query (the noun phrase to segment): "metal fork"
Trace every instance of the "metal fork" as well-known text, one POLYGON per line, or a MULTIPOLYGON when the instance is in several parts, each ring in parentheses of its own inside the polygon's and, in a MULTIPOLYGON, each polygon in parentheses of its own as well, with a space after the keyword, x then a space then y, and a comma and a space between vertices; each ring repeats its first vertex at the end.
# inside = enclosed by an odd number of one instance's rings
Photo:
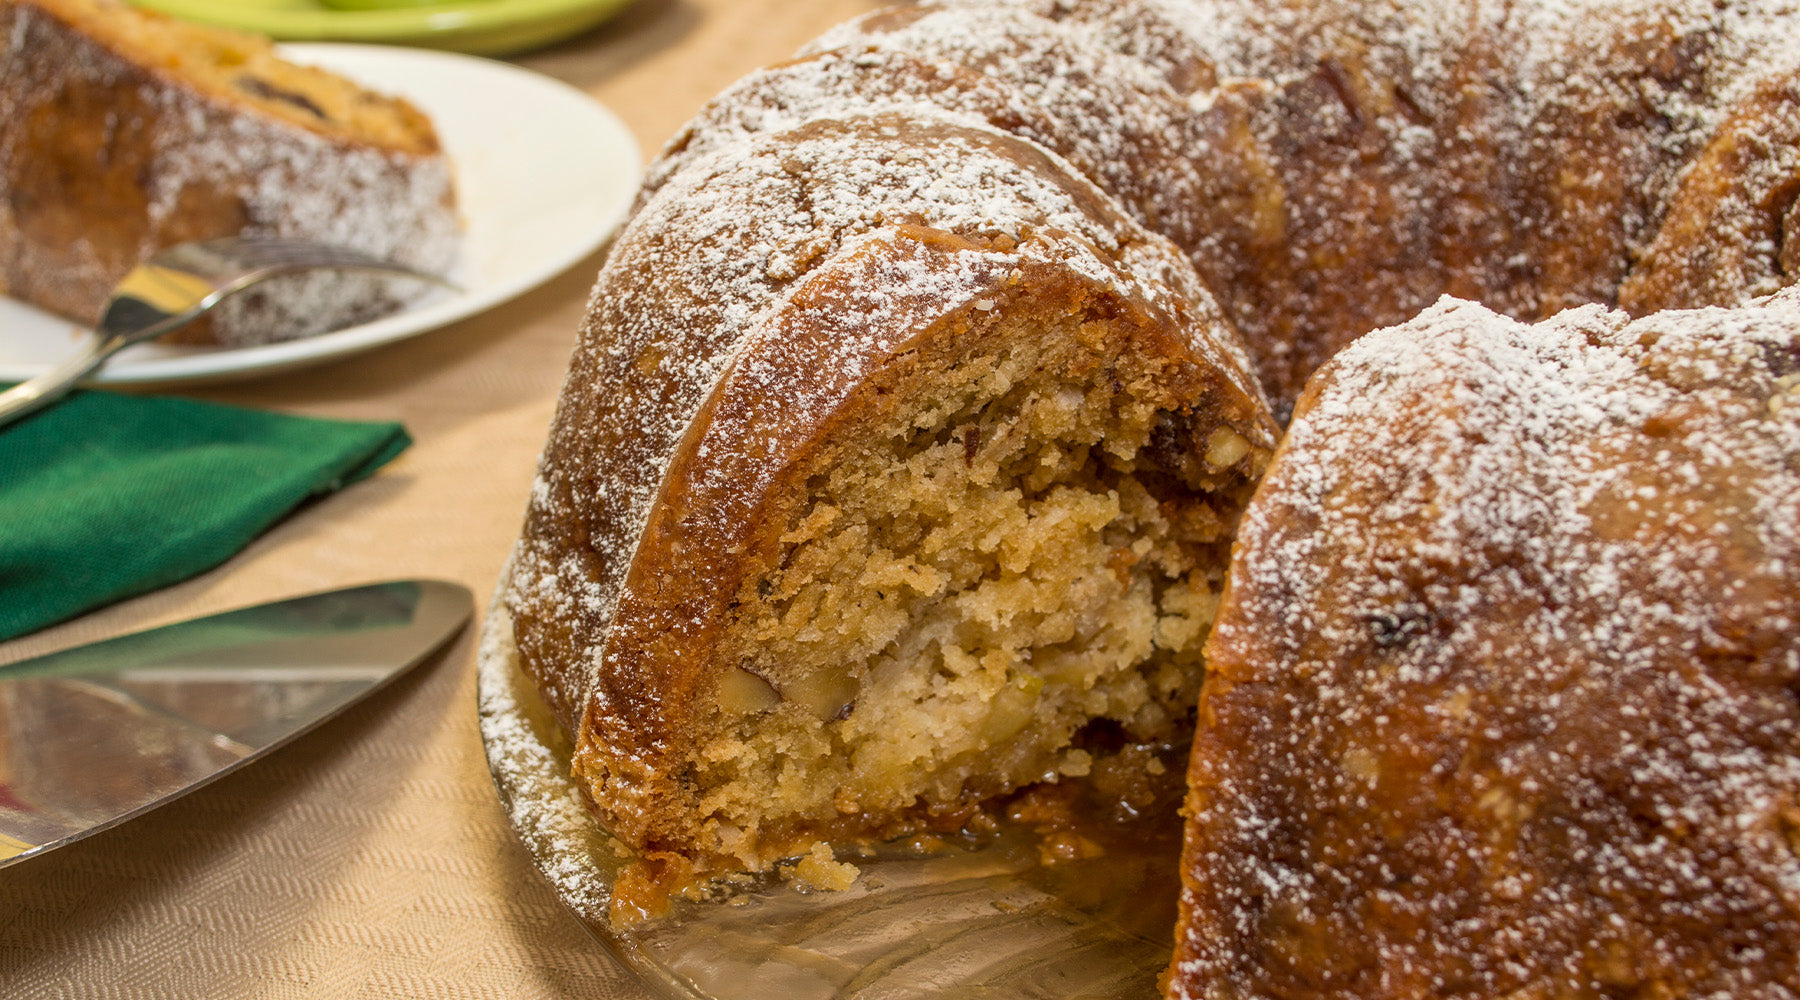
POLYGON ((228 297, 273 276, 317 269, 375 271, 413 277, 454 289, 455 285, 442 277, 341 247, 300 240, 266 237, 232 237, 178 245, 160 251, 125 275, 107 299, 95 336, 81 351, 55 367, 0 394, 0 425, 8 424, 60 398, 114 354, 128 346, 157 338, 196 319, 228 297))

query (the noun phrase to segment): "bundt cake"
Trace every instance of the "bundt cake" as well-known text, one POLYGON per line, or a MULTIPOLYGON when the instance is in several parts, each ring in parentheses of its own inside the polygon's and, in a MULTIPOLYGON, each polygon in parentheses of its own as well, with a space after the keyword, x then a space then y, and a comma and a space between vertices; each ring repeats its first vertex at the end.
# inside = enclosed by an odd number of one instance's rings
MULTIPOLYGON (((192 25, 109 0, 0 0, 0 259, 0 293, 92 325, 113 286, 136 264, 167 245, 243 233, 313 239, 341 245, 438 274, 454 257, 460 231, 449 164, 428 117, 403 100, 378 95, 325 71, 283 61, 266 39, 224 29, 192 25)), ((229 300, 205 319, 171 335, 170 342, 244 344, 286 339, 340 327, 390 311, 424 289, 415 281, 336 274, 283 277, 229 300)))
POLYGON ((1355 342, 1316 374, 1244 521, 1213 635, 1193 759, 1174 997, 1784 997, 1800 983, 1800 289, 1748 308, 1661 312, 1638 320, 1591 305, 1531 327, 1455 299, 1355 342))
MULTIPOLYGON (((1786 225, 1800 182, 1790 130, 1800 117, 1798 14, 1776 4, 1704 0, 1352 3, 1335 0, 949 0, 872 13, 724 92, 665 148, 598 279, 501 595, 522 665, 575 741, 574 770, 604 826, 661 870, 766 869, 819 844, 976 823, 1014 789, 1110 773, 1158 771, 1188 741, 1231 544, 1287 414, 1315 368, 1368 330, 1405 323, 1448 293, 1530 322, 1585 303, 1631 311, 1743 305, 1788 283, 1786 225)), ((1284 883, 1256 881, 1255 844, 1229 844, 1234 891, 1276 915, 1256 924, 1217 903, 1233 950, 1284 948, 1284 883)), ((1259 996, 1229 952, 1184 957, 1176 983, 1196 997, 1259 996)), ((1417 365, 1437 356, 1441 335, 1411 323, 1374 342, 1417 365)), ((1335 910, 1293 931, 1295 948, 1363 933, 1335 910)), ((1251 838, 1264 818, 1254 789, 1220 822, 1251 838)), ((1266 790, 1296 817, 1309 790, 1295 777, 1266 790)), ((1247 722, 1219 732, 1211 706, 1198 719, 1207 740, 1243 738, 1247 722)), ((1425 473, 1400 457, 1383 463, 1398 490, 1425 473)), ((1758 311, 1730 330, 1787 322, 1786 307, 1758 311)), ((1296 702, 1285 738, 1302 739, 1314 708, 1296 702)), ((1622 323, 1593 308, 1567 321, 1612 330, 1622 323)), ((1768 563, 1770 578, 1795 584, 1793 564, 1768 563)), ((1351 539, 1409 528, 1345 528, 1351 539)), ((1771 634, 1794 648, 1791 617, 1771 634)))

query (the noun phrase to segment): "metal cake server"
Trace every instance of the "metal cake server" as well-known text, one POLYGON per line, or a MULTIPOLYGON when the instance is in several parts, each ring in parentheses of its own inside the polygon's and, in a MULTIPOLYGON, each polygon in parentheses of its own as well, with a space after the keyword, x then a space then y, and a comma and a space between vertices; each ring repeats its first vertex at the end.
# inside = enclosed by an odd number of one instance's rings
POLYGON ((409 579, 324 592, 196 619, 0 666, 0 868, 48 852, 138 816, 235 770, 306 732, 420 662, 454 635, 471 616, 474 601, 466 587, 439 581, 409 579))

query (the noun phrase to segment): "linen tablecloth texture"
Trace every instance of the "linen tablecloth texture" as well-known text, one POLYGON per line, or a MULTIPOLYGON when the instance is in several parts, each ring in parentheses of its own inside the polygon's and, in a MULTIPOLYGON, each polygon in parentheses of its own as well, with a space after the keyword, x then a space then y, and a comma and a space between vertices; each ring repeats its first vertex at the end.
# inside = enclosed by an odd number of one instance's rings
POLYGON ((81 391, 0 431, 0 640, 12 638, 112 602, 180 581, 224 562, 257 535, 307 501, 367 477, 412 442, 398 423, 326 420, 178 398, 81 391))
MULTIPOLYGON (((509 828, 485 766, 476 720, 472 631, 401 681, 282 751, 163 809, 41 858, 0 871, 0 998, 504 998, 508 1000, 646 1000, 650 995, 566 914, 509 828)), ((0 645, 0 663, 196 615, 337 586, 402 576, 440 576, 490 594, 517 534, 536 463, 599 259, 596 255, 509 304, 453 326, 330 365, 182 394, 308 416, 402 422, 416 443, 378 474, 287 516, 216 570, 0 645)), ((716 91, 755 66, 785 57, 828 26, 877 6, 874 0, 640 0, 595 33, 516 61, 592 93, 625 118, 646 150, 655 150, 716 91)))

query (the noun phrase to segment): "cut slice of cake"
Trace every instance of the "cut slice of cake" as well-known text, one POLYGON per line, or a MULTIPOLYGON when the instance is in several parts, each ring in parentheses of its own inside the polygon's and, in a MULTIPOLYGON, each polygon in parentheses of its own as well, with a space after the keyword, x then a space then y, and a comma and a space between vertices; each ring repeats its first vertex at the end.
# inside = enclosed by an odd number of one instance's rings
MULTIPOLYGON (((0 0, 0 292, 85 323, 95 322, 109 289, 132 267, 166 245, 243 233, 311 239, 340 245, 441 274, 455 255, 459 231, 450 164, 428 117, 404 100, 373 93, 335 74, 283 60, 266 39, 225 29, 190 24, 107 0, 0 0)), ((177 339, 238 344, 284 339, 339 327, 389 311, 423 290, 418 282, 333 275, 279 279, 226 303, 205 322, 187 327, 177 339)))

